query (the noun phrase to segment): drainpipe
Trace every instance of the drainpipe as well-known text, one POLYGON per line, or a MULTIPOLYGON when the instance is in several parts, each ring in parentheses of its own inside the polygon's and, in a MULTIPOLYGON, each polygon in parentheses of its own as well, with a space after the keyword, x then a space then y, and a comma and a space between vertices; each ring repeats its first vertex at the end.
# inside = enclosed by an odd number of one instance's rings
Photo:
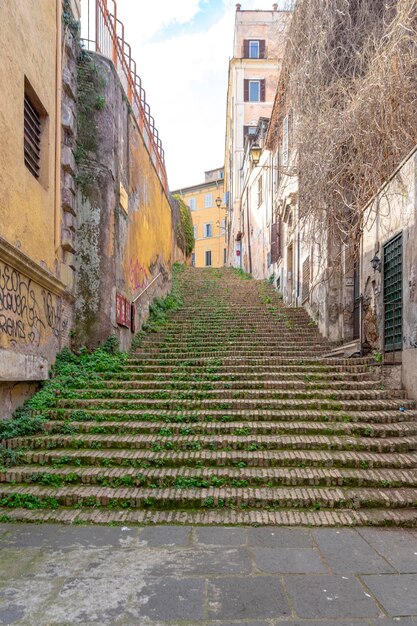
POLYGON ((61 103, 62 81, 62 74, 61 70, 62 64, 62 54, 61 50, 62 40, 62 5, 61 0, 57 0, 56 5, 56 86, 55 109, 55 172, 54 227, 54 237, 55 255, 57 255, 61 241, 60 233, 61 225, 61 131, 61 103))

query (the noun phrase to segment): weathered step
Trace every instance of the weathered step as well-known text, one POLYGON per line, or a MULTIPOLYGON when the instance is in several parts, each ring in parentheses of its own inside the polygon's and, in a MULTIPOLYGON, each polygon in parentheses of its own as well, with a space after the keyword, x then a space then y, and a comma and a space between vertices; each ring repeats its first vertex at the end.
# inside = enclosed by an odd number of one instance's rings
POLYGON ((124 386, 132 382, 137 383, 141 382, 145 385, 158 387, 164 385, 168 386, 180 383, 184 385, 201 385, 213 383, 218 386, 226 385, 233 383, 260 385, 278 382, 282 384, 290 384, 299 382, 319 385, 328 383, 332 386, 345 385, 361 388, 364 383, 382 385, 381 380, 375 372, 367 371, 354 373, 340 372, 320 372, 311 374, 300 372, 249 372, 245 375, 236 372, 212 373, 201 371, 197 373, 176 371, 150 372, 144 371, 125 370, 117 372, 107 372, 101 375, 101 380, 91 383, 98 386, 105 381, 107 386, 121 382, 124 386))
MULTIPOLYGON (((361 359, 323 359, 306 356, 302 358, 298 356, 294 357, 281 357, 278 355, 269 358, 259 357, 250 358, 247 364, 247 357, 226 357, 221 358, 211 357, 194 357, 189 355, 187 361, 189 365, 195 365, 199 363, 216 367, 223 365, 264 365, 271 367, 283 365, 288 366, 293 366, 298 369, 301 366, 309 366, 313 369, 317 368, 326 369, 334 369, 335 366, 344 366, 353 367, 358 366, 373 365, 373 362, 365 358, 361 359)), ((144 359, 136 354, 127 360, 127 365, 143 365, 144 359)), ((148 359, 154 361, 159 364, 159 359, 148 359)), ((345 367, 341 370, 348 371, 345 367)))
POLYGON ((408 487, 417 487, 417 470, 376 469, 322 468, 232 468, 189 468, 185 467, 167 468, 153 468, 141 469, 125 467, 82 467, 64 466, 47 468, 36 465, 25 465, 19 467, 2 470, 0 474, 0 482, 13 483, 34 483, 46 486, 58 487, 67 484, 98 485, 115 488, 121 487, 172 488, 180 489, 189 488, 229 487, 316 486, 338 486, 391 488, 408 487))
POLYGON ((179 380, 163 381, 153 380, 143 381, 118 379, 108 380, 103 384, 102 380, 91 381, 89 385, 90 389, 136 390, 152 391, 163 390, 208 390, 212 391, 217 390, 221 391, 226 390, 285 390, 289 389, 314 390, 344 391, 349 390, 357 391, 366 390, 377 390, 381 388, 380 383, 374 380, 354 381, 346 380, 342 381, 324 380, 317 381, 294 379, 282 380, 278 379, 252 380, 237 379, 229 381, 225 380, 211 381, 183 379, 179 380))
POLYGON ((161 420, 166 423, 181 423, 188 422, 192 423, 201 422, 205 423, 216 422, 226 423, 239 420, 244 421, 245 425, 249 422, 268 421, 272 422, 277 421, 295 422, 299 421, 346 422, 381 424, 411 422, 417 421, 417 410, 410 410, 402 412, 398 410, 376 411, 353 411, 349 412, 308 410, 280 410, 276 411, 270 410, 254 409, 249 411, 243 410, 214 410, 209 412, 200 410, 190 411, 160 410, 126 410, 98 409, 94 407, 86 409, 59 409, 50 411, 49 419, 68 419, 72 421, 87 421, 94 420, 98 422, 109 420, 121 421, 130 420, 143 420, 156 421, 161 420))
POLYGON ((131 359, 123 368, 123 372, 146 373, 163 373, 218 374, 225 376, 226 372, 246 374, 255 374, 270 373, 274 375, 289 373, 313 375, 333 373, 356 374, 375 373, 374 368, 370 368, 366 365, 344 365, 335 366, 324 364, 318 360, 306 363, 302 360, 298 362, 274 359, 274 363, 266 362, 256 364, 246 364, 235 360, 229 364, 217 359, 203 360, 196 359, 189 362, 183 362, 178 365, 174 364, 150 364, 144 363, 140 360, 135 361, 131 359))
POLYGON ((166 422, 149 421, 137 419, 129 421, 90 421, 72 422, 54 420, 46 424, 47 431, 59 432, 60 428, 73 428, 74 432, 96 434, 151 434, 169 438, 171 436, 220 434, 225 435, 259 435, 310 434, 351 435, 365 437, 400 437, 417 436, 417 421, 386 424, 378 424, 363 422, 359 423, 342 421, 303 421, 235 422, 200 422, 176 423, 168 426, 166 422))
POLYGON ((364 411, 373 411, 398 410, 402 407, 407 410, 413 409, 415 405, 414 401, 404 399, 400 400, 379 399, 367 400, 330 400, 325 398, 320 399, 316 396, 309 399, 298 398, 278 399, 252 399, 248 398, 240 399, 177 399, 131 399, 112 398, 100 399, 58 399, 58 407, 71 408, 122 409, 126 410, 151 409, 172 409, 183 410, 203 409, 210 412, 217 410, 223 410, 244 409, 250 412, 257 409, 272 410, 301 410, 320 409, 324 411, 339 411, 346 412, 363 410, 364 411))
POLYGON ((171 451, 133 450, 127 449, 121 450, 81 449, 75 450, 49 449, 47 450, 27 450, 22 453, 22 463, 29 464, 72 465, 76 467, 86 465, 136 467, 134 468, 187 466, 191 467, 225 467, 229 466, 244 467, 322 467, 359 468, 363 469, 374 468, 417 469, 417 453, 377 453, 363 451, 309 450, 278 450, 250 451, 232 450, 212 451, 208 450, 198 451, 171 451))
MULTIPOLYGON (((216 400, 221 403, 225 400, 258 400, 312 399, 332 401, 361 400, 382 400, 391 399, 394 395, 393 390, 386 390, 369 388, 359 389, 349 387, 340 389, 340 385, 324 388, 318 388, 314 385, 301 384, 287 385, 280 385, 278 382, 276 387, 245 387, 241 388, 231 385, 225 385, 216 389, 199 386, 194 388, 187 385, 179 388, 166 388, 159 389, 145 388, 141 385, 130 384, 125 387, 120 385, 107 388, 100 386, 76 390, 78 399, 109 398, 116 399, 120 398, 154 400, 165 399, 192 400, 216 400)), ((403 390, 395 391, 395 396, 400 398, 406 396, 403 390)))
POLYGON ((247 451, 266 450, 361 450, 380 452, 403 452, 417 450, 417 436, 389 437, 362 437, 351 435, 264 435, 200 435, 178 436, 167 438, 154 435, 116 435, 84 434, 82 435, 46 435, 35 438, 25 437, 7 440, 7 447, 11 449, 18 447, 38 449, 51 448, 61 448, 132 449, 175 450, 179 451, 194 450, 202 451, 207 450, 243 450, 247 451))
POLYGON ((284 526, 333 527, 346 526, 417 527, 417 512, 413 509, 363 509, 359 510, 345 509, 319 510, 281 510, 277 511, 253 510, 210 509, 194 511, 170 510, 117 510, 90 508, 67 509, 67 508, 34 510, 22 508, 11 508, 0 507, 0 518, 5 521, 12 521, 75 524, 117 524, 121 525, 172 524, 224 526, 245 525, 284 526))
POLYGON ((81 486, 46 487, 35 485, 24 485, 20 486, 4 484, 0 486, 0 502, 3 507, 12 507, 26 501, 30 505, 36 501, 47 508, 53 508, 58 505, 65 506, 95 506, 121 508, 224 508, 307 508, 368 508, 372 507, 407 508, 415 507, 417 503, 417 489, 411 488, 393 489, 377 488, 311 487, 234 488, 182 489, 166 488, 162 489, 132 488, 117 488, 94 486, 94 488, 81 486))

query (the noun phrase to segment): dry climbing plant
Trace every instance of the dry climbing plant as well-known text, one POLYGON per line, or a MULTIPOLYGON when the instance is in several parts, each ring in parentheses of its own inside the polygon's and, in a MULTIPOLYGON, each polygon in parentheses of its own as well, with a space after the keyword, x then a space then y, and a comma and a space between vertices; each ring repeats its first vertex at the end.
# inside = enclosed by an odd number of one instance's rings
POLYGON ((364 226, 364 207, 415 145, 417 138, 417 0, 299 0, 294 14, 278 90, 278 97, 284 105, 275 107, 276 118, 272 120, 273 128, 282 128, 282 119, 291 105, 294 115, 293 139, 298 152, 299 202, 301 218, 310 225, 311 232, 318 232, 327 223, 328 240, 337 248, 337 242, 344 242, 354 251, 359 232, 364 226))

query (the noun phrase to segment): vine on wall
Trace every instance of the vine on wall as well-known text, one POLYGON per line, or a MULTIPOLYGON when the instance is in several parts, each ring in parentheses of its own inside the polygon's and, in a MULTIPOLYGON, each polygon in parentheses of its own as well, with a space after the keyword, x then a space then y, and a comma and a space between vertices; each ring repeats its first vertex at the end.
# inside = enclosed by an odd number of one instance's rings
POLYGON ((302 216, 316 232, 324 224, 328 225, 329 240, 355 244, 363 225, 364 207, 415 145, 417 140, 417 3, 412 0, 300 0, 296 5, 277 96, 279 101, 271 127, 275 145, 286 113, 291 106, 294 112, 293 139, 297 151, 299 180, 299 205, 302 216))

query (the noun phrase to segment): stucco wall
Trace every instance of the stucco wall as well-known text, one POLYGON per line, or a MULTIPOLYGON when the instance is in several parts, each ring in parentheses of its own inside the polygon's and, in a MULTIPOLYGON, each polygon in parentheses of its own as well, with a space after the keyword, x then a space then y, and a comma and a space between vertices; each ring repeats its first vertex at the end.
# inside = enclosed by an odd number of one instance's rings
POLYGON ((0 25, 0 83, 3 87, 0 91, 0 219, 2 236, 48 270, 55 273, 57 268, 55 229, 56 211, 55 197, 56 127, 57 96, 56 81, 57 13, 56 0, 13 0, 13 9, 2 3, 0 25), (25 77, 33 88, 47 114, 42 134, 43 140, 41 159, 45 166, 43 181, 39 182, 24 165, 23 150, 23 128, 25 77))
POLYGON ((79 84, 82 113, 78 130, 79 176, 81 183, 77 199, 76 264, 76 311, 75 344, 94 347, 112 334, 118 335, 123 350, 129 348, 133 337, 131 330, 116 323, 116 293, 125 298, 130 304, 145 288, 150 287, 137 302, 137 327, 146 319, 150 301, 157 296, 164 294, 170 289, 173 241, 171 207, 138 128, 112 63, 99 55, 92 54, 83 60, 79 75, 79 84), (93 104, 100 101, 99 108, 93 104))
POLYGON ((61 42, 61 3, 54 0, 17 0, 12 3, 2 3, 0 11, 0 82, 4 88, 0 92, 0 417, 4 418, 36 388, 36 382, 45 379, 58 350, 67 343, 71 320, 71 300, 62 271, 60 181, 60 170, 61 42), (25 91, 36 104, 41 114, 41 128, 40 177, 36 178, 26 166, 24 160, 24 103, 25 91))

